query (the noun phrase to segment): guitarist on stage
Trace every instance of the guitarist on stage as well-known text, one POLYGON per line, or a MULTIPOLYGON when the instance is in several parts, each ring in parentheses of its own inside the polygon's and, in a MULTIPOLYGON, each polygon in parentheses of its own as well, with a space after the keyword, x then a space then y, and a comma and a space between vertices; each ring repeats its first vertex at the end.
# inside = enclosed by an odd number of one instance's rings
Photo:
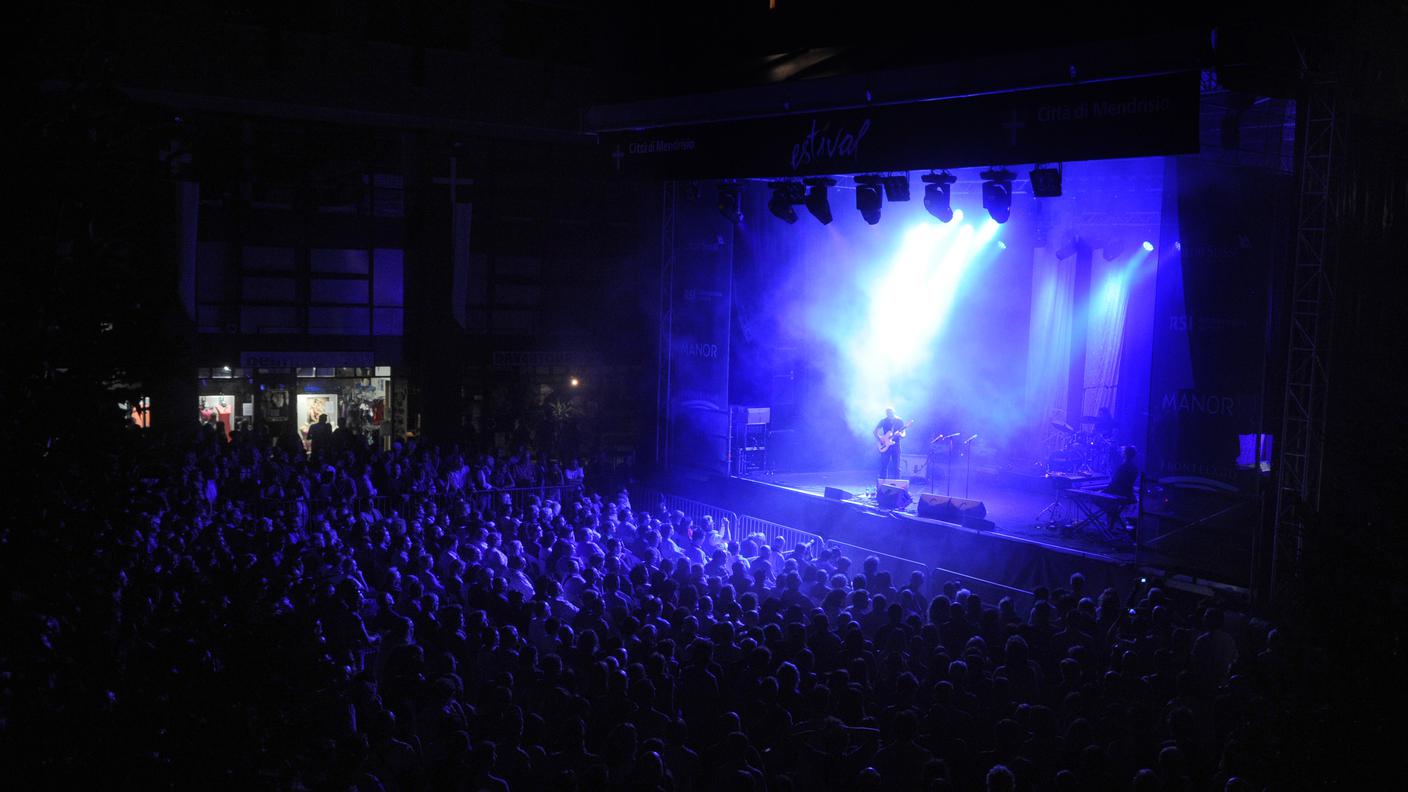
POLYGON ((880 453, 879 478, 897 478, 899 473, 900 447, 900 439, 905 436, 905 431, 913 421, 907 423, 896 416, 893 408, 886 409, 886 416, 875 427, 874 434, 880 453))

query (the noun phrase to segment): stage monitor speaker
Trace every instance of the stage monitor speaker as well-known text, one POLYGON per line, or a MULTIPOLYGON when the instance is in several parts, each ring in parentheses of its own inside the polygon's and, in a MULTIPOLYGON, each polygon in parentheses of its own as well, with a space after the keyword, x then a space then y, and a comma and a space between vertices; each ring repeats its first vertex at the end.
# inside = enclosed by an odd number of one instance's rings
POLYGON ((839 500, 848 500, 854 497, 854 495, 842 489, 829 486, 825 488, 825 498, 839 500))
POLYGON ((770 423, 770 407, 751 407, 734 405, 732 409, 733 413, 733 421, 735 425, 744 426, 766 425, 770 423))
POLYGON ((883 509, 902 509, 908 506, 912 501, 908 491, 910 482, 906 479, 877 479, 877 505, 883 509))
POLYGON ((920 494, 917 510, 918 516, 931 519, 963 524, 972 523, 984 520, 987 514, 985 505, 982 501, 931 494, 920 494))

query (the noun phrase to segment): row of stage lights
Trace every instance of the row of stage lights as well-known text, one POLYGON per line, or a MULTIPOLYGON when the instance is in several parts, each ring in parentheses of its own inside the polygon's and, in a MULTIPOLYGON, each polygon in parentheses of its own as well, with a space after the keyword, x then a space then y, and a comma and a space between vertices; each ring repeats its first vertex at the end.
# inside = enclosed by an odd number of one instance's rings
MULTIPOLYGON (((772 195, 767 206, 772 214, 790 224, 798 219, 796 206, 801 205, 823 225, 831 223, 833 218, 827 190, 838 183, 835 179, 820 177, 796 181, 780 181, 771 183, 772 195)), ((867 224, 874 225, 879 222, 884 201, 901 202, 910 200, 910 187, 907 175, 862 175, 854 177, 856 188, 856 207, 867 224)), ((995 222, 1004 224, 1010 217, 1013 173, 1005 169, 995 168, 979 174, 984 181, 982 192, 984 207, 995 222)), ((928 212, 943 223, 951 222, 955 216, 951 201, 951 188, 958 179, 946 170, 938 173, 931 172, 920 177, 925 186, 924 206, 928 212)), ((1033 195, 1037 197, 1059 197, 1061 193, 1061 171, 1057 168, 1043 168, 1039 166, 1030 172, 1033 195)), ((737 222, 742 219, 737 185, 725 184, 719 188, 718 210, 730 221, 737 222)))

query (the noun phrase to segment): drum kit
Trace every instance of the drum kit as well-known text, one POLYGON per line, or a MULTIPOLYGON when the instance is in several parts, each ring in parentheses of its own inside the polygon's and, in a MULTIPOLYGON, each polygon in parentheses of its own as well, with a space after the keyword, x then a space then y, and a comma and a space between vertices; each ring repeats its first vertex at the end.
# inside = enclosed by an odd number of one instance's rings
POLYGON ((1090 475, 1109 475, 1117 465, 1119 451, 1114 441, 1113 429, 1100 427, 1100 419, 1093 416, 1083 416, 1080 421, 1082 427, 1078 430, 1065 421, 1052 421, 1051 425, 1055 432, 1052 438, 1052 449, 1047 461, 1047 472, 1074 473, 1090 475))

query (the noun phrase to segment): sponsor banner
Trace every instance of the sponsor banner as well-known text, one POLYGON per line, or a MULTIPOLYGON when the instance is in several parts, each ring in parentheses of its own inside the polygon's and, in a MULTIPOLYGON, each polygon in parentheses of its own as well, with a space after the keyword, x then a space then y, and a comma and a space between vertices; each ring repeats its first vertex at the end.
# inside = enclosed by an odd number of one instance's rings
POLYGON ((1157 281, 1149 401, 1150 419, 1146 471, 1156 476, 1195 475, 1231 483, 1239 480, 1240 435, 1256 435, 1264 430, 1262 394, 1266 349, 1266 329, 1270 267, 1276 254, 1279 202, 1247 198, 1290 191, 1284 176, 1245 169, 1232 169, 1193 158, 1176 162, 1177 230, 1181 251, 1160 259, 1157 281))
POLYGON ((374 353, 369 350, 353 350, 349 351, 264 351, 242 352, 240 356, 240 364, 242 368, 249 369, 263 368, 268 369, 294 368, 363 368, 375 366, 374 353))
POLYGON ((732 121, 661 127, 645 130, 601 133, 602 148, 618 173, 676 179, 765 178, 1150 156, 1196 152, 1198 148, 1199 74, 1190 72, 939 100, 732 121))
POLYGON ((682 205, 677 209, 671 326, 673 344, 670 357, 671 463, 726 473, 728 469, 728 380, 732 277, 733 229, 710 205, 682 205))

